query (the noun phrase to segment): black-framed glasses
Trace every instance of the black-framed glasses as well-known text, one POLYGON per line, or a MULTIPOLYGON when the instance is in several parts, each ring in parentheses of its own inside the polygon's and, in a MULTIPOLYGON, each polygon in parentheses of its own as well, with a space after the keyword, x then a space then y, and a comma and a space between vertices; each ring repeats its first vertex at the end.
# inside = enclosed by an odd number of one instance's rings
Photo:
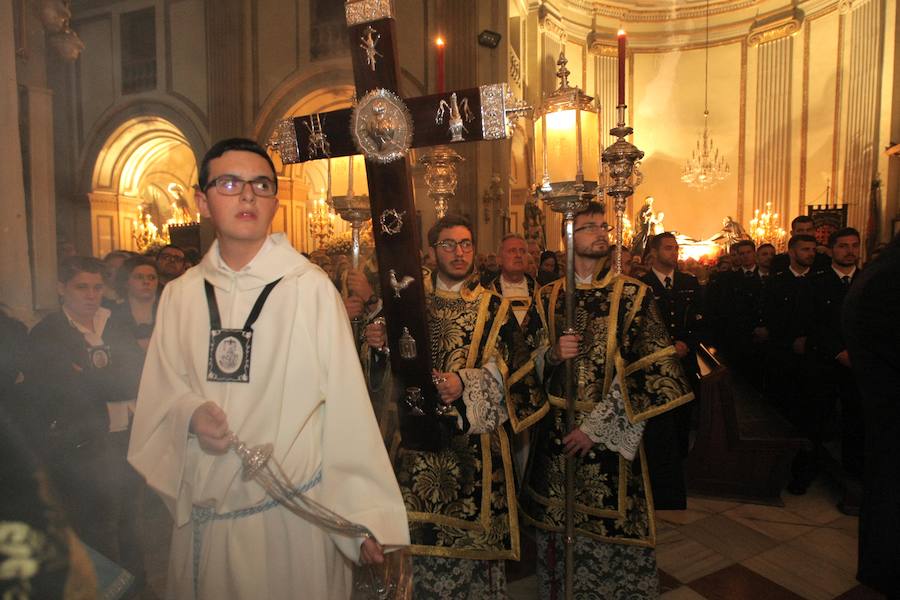
POLYGON ((171 262, 178 263, 183 263, 186 259, 186 257, 182 256, 172 253, 163 253, 158 256, 158 260, 171 262))
POLYGON ((203 191, 206 192, 209 188, 214 186, 220 194, 228 196, 233 196, 241 194, 245 185, 249 183, 255 195, 263 197, 271 197, 275 195, 277 191, 277 183, 273 180, 267 177, 258 177, 251 180, 247 180, 231 174, 226 174, 209 181, 203 191))
POLYGON ((585 231, 592 234, 599 232, 607 232, 610 230, 609 225, 605 223, 599 224, 591 222, 575 229, 574 228, 574 233, 585 231))
POLYGON ((465 254, 473 251, 474 247, 472 240, 467 239, 459 241, 448 239, 435 242, 434 246, 448 253, 455 253, 457 248, 458 247, 462 249, 465 254))

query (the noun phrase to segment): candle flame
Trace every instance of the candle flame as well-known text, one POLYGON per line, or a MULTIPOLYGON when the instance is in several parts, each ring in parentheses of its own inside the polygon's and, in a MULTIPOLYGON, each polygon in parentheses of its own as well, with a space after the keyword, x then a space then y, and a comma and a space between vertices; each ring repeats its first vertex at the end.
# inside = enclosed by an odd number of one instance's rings
POLYGON ((626 33, 624 29, 620 28, 617 33, 618 37, 622 37, 626 35, 626 33))
POLYGON ((435 44, 439 47, 444 47, 445 43, 444 39, 440 36, 438 36, 435 40, 435 44))

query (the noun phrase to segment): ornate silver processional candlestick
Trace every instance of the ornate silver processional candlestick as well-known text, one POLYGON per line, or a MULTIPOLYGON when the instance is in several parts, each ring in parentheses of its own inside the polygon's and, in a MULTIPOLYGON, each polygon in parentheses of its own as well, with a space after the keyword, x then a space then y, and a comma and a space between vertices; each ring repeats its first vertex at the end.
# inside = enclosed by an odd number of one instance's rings
MULTIPOLYGON (((354 186, 355 159, 359 158, 359 163, 363 162, 361 155, 353 155, 348 157, 347 185, 346 194, 342 195, 330 196, 332 208, 336 211, 343 220, 349 222, 351 226, 351 238, 352 246, 351 261, 354 271, 360 268, 360 235, 363 224, 371 219, 371 211, 368 193, 362 194, 356 194, 360 190, 354 186)), ((352 323, 355 339, 359 339, 360 330, 362 325, 362 316, 352 318, 352 323)), ((363 172, 362 180, 365 181, 364 171, 358 171, 363 165, 359 164, 356 172, 363 172)), ((331 159, 329 159, 329 183, 331 180, 330 171, 331 159)))
MULTIPOLYGON (((570 86, 568 80, 567 60, 563 50, 557 63, 560 82, 558 89, 547 96, 535 115, 536 172, 542 173, 541 182, 536 191, 538 196, 554 211, 563 215, 565 224, 566 250, 566 290, 565 299, 566 327, 562 335, 576 335, 575 322, 574 220, 577 213, 584 209, 597 193, 600 176, 599 116, 592 97, 586 95, 579 88, 570 86)), ((569 600, 573 597, 574 567, 575 458, 567 455, 565 465, 565 597, 569 600)), ((575 426, 576 378, 575 359, 568 359, 566 363, 566 431, 572 431, 575 426)))
POLYGON ((440 145, 432 148, 420 158, 418 162, 425 167, 425 182, 428 189, 428 194, 434 204, 436 214, 438 219, 443 218, 449 208, 450 202, 455 196, 458 182, 457 165, 465 159, 447 145, 440 145))
POLYGON ((616 252, 615 259, 616 274, 620 274, 622 270, 622 251, 624 227, 624 215, 628 197, 632 195, 634 191, 632 176, 636 170, 635 165, 644 157, 644 153, 625 138, 633 133, 633 128, 625 125, 625 115, 626 105, 621 104, 617 106, 617 126, 610 130, 610 134, 617 138, 616 142, 604 150, 602 154, 602 161, 607 165, 609 176, 612 181, 605 192, 614 199, 616 252))

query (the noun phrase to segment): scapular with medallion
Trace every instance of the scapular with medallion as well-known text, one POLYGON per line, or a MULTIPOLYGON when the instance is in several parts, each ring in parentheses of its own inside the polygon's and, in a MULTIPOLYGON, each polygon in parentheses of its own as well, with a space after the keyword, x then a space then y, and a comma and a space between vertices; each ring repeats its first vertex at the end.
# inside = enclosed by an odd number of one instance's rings
POLYGON ((223 329, 213 286, 208 280, 204 283, 210 318, 210 336, 207 381, 226 382, 248 383, 250 379, 251 344, 253 333, 252 327, 259 316, 268 296, 281 279, 281 277, 265 286, 256 301, 242 329, 223 329))

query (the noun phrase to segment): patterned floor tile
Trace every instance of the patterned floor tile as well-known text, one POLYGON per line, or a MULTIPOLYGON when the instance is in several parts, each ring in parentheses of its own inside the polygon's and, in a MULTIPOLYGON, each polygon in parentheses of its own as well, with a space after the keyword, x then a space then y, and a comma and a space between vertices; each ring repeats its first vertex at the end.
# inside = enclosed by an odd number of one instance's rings
POLYGON ((679 530, 683 535, 697 542, 719 554, 728 558, 735 562, 739 562, 768 550, 776 546, 777 542, 773 539, 752 528, 746 526, 734 520, 723 514, 714 514, 705 519, 683 526, 679 530))
POLYGON ((705 600, 704 597, 697 593, 697 592, 686 586, 683 586, 674 590, 661 594, 661 600, 705 600))
POLYGON ((715 572, 734 563, 734 561, 687 537, 677 530, 673 530, 661 534, 657 540, 657 566, 682 583, 687 583, 705 575, 715 572))
POLYGON ((741 502, 730 501, 706 497, 701 497, 689 496, 687 499, 687 509, 716 514, 724 512, 740 506, 741 502))
POLYGON ((800 596, 741 565, 736 564, 719 571, 701 578, 690 583, 689 587, 708 600, 754 600, 758 599, 775 600, 801 600, 800 596))
POLYGON ((836 568, 827 560, 810 554, 807 549, 793 546, 794 540, 741 562, 742 565, 807 599, 814 600, 830 600, 854 587, 857 583, 853 575, 836 568))
POLYGON ((743 504, 722 514, 723 515, 757 531, 776 541, 781 542, 790 540, 812 531, 815 524, 801 516, 780 507, 750 504, 743 504))

